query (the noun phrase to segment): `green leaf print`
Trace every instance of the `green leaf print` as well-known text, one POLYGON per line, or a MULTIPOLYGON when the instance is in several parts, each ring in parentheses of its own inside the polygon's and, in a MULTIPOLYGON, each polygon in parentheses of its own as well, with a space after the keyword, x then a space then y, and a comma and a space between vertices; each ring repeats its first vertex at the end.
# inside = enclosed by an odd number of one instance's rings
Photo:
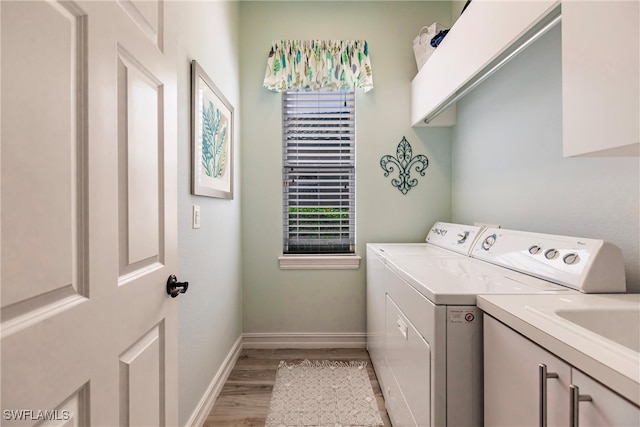
POLYGON ((213 105, 213 102, 209 101, 209 105, 203 109, 203 127, 202 150, 202 163, 203 169, 206 175, 213 178, 219 178, 224 175, 227 152, 227 145, 226 141, 227 129, 227 119, 223 116, 221 111, 213 105))
POLYGON ((213 140, 214 130, 213 105, 211 102, 208 107, 204 107, 202 115, 203 124, 202 135, 202 166, 206 175, 209 176, 213 176, 213 161, 214 155, 213 140))
POLYGON ((366 92, 372 89, 373 85, 368 43, 364 40, 345 41, 341 40, 275 40, 272 45, 269 55, 263 83, 263 87, 273 91, 298 90, 317 90, 347 87, 361 87, 366 92))

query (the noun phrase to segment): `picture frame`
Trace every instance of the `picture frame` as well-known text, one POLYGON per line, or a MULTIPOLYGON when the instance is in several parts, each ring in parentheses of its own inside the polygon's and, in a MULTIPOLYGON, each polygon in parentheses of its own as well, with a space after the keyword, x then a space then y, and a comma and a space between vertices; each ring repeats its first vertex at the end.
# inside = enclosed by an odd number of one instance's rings
POLYGON ((234 108, 196 60, 191 61, 191 81, 192 85, 191 100, 192 180, 192 194, 225 199, 233 199, 234 127, 234 108))

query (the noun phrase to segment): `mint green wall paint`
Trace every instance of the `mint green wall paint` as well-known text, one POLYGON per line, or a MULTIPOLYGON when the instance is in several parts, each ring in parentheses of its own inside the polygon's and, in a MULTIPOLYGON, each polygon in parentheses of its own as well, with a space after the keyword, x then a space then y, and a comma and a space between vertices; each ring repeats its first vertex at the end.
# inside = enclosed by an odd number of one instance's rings
POLYGON ((233 345, 242 333, 241 214, 240 158, 242 154, 239 149, 241 114, 239 71, 239 4, 235 2, 165 2, 165 17, 178 27, 177 54, 178 83, 178 210, 179 278, 190 282, 188 293, 171 302, 180 305, 179 332, 179 425, 185 425, 200 402, 233 345), (235 108, 235 200, 224 200, 190 195, 190 61, 196 59, 235 108), (201 206, 201 229, 191 229, 191 211, 193 203, 201 206))
POLYGON ((460 16, 465 5, 467 0, 451 0, 452 5, 451 8, 451 22, 454 24, 460 16))
POLYGON ((558 26, 458 103, 458 123, 453 133, 452 209, 454 221, 500 223, 503 227, 550 233, 607 239, 618 245, 625 255, 628 290, 640 293, 639 223, 640 163, 637 158, 562 158, 561 30, 558 26))
POLYGON ((277 259, 282 251, 281 184, 281 96, 261 88, 271 39, 365 39, 369 41, 375 88, 367 94, 357 93, 357 252, 364 257, 365 242, 422 241, 434 221, 450 219, 450 129, 412 129, 410 122, 410 83, 417 71, 411 43, 422 26, 437 21, 449 24, 451 17, 450 2, 240 2, 240 32, 242 116, 242 192, 244 332, 365 332, 365 265, 355 271, 285 271, 279 269, 277 259), (419 184, 404 197, 383 174, 378 162, 384 154, 393 154, 403 135, 409 140, 416 154, 425 154, 431 161, 425 177, 420 177, 419 184))

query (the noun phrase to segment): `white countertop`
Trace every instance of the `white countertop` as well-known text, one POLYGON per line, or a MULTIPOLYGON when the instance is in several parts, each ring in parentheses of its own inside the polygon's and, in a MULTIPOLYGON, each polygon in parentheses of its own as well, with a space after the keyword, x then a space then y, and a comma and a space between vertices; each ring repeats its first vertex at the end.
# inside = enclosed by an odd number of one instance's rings
POLYGON ((640 406, 640 294, 586 294, 572 293, 563 295, 480 295, 477 299, 477 306, 485 312, 618 393, 625 397, 636 405, 640 406), (584 327, 577 324, 582 322, 589 324, 584 327))

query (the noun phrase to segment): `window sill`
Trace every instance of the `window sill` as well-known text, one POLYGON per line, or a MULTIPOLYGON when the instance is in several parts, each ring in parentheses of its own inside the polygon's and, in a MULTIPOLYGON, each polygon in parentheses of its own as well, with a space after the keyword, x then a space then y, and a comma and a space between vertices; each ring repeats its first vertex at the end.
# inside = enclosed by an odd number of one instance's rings
POLYGON ((335 270, 358 269, 360 264, 361 257, 356 255, 283 255, 278 258, 280 269, 290 269, 301 270, 305 269, 326 270, 335 270))

